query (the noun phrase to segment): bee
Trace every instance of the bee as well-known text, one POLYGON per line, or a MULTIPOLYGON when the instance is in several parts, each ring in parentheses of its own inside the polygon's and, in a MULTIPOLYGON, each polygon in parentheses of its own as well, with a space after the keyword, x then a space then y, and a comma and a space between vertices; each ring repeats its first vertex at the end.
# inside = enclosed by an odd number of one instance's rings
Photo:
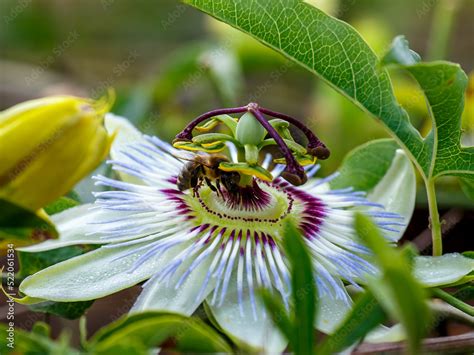
POLYGON ((184 159, 189 161, 184 165, 177 178, 177 186, 180 191, 184 191, 192 188, 194 196, 198 187, 201 185, 203 181, 208 185, 210 189, 218 194, 222 194, 221 185, 230 193, 238 192, 238 185, 240 178, 239 172, 227 172, 220 169, 219 164, 223 162, 229 162, 229 160, 226 156, 219 154, 213 154, 211 155, 198 155, 191 159, 184 159), (213 184, 215 181, 215 187, 213 184))

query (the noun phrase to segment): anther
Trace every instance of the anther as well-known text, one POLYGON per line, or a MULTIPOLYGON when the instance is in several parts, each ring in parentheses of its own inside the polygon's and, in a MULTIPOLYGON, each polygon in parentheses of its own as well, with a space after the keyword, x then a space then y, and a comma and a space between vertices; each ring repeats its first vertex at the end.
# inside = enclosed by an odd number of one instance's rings
POLYGON ((191 141, 193 137, 192 136, 192 132, 197 125, 206 120, 210 118, 225 114, 243 113, 247 111, 247 106, 242 106, 244 107, 230 108, 218 109, 207 112, 199 116, 189 123, 180 133, 176 135, 175 140, 174 138, 173 143, 180 141, 191 141))
POLYGON ((278 112, 273 111, 265 108, 259 108, 259 111, 266 115, 270 116, 284 120, 293 125, 299 129, 304 133, 308 140, 308 144, 307 149, 309 153, 319 159, 324 160, 328 158, 330 154, 329 149, 325 145, 308 127, 298 120, 288 115, 278 112))
POLYGON ((255 109, 249 104, 248 111, 252 113, 260 123, 267 131, 268 133, 275 141, 280 148, 282 153, 285 158, 286 162, 286 167, 284 171, 281 175, 284 179, 293 184, 298 186, 303 184, 307 181, 307 177, 305 172, 303 168, 298 164, 291 151, 287 145, 278 133, 264 117, 259 109, 255 109))

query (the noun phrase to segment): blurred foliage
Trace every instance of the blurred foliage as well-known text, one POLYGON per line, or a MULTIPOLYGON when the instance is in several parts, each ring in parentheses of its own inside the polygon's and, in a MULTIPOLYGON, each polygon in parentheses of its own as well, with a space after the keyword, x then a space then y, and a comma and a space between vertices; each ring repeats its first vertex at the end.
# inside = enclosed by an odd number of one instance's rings
POLYGON ((14 355, 19 354, 31 355, 35 354, 50 355, 80 355, 79 351, 72 348, 70 342, 71 334, 66 331, 62 332, 56 340, 51 339, 51 333, 49 325, 42 322, 38 322, 33 325, 33 329, 29 332, 19 329, 14 329, 13 339, 14 343, 14 349, 7 345, 11 344, 9 339, 11 330, 10 325, 2 323, 0 323, 0 328, 3 334, 7 334, 7 336, 2 336, 0 339, 0 347, 5 353, 14 355))
POLYGON ((86 347, 92 354, 117 354, 127 348, 127 354, 148 354, 150 349, 156 348, 166 343, 178 352, 217 353, 231 353, 232 349, 224 338, 198 318, 188 317, 176 314, 159 312, 147 312, 134 314, 120 319, 103 328, 88 341, 86 347))
POLYGON ((52 238, 58 237, 58 233, 44 211, 40 211, 35 213, 11 202, 6 200, 0 199, 0 249, 5 249, 7 245, 14 242, 15 246, 28 245, 33 241, 37 242, 52 238))
POLYGON ((265 305, 275 324, 289 341, 290 347, 296 355, 305 354, 309 354, 313 352, 314 344, 314 325, 318 304, 316 296, 317 294, 311 258, 303 239, 298 230, 292 224, 287 223, 285 227, 285 233, 283 237, 283 243, 290 267, 291 286, 292 290, 291 304, 291 308, 289 313, 281 301, 280 297, 272 294, 268 291, 262 289, 262 297, 265 305))
POLYGON ((431 314, 426 301, 428 294, 412 273, 411 266, 411 259, 415 254, 409 246, 401 250, 397 250, 389 245, 376 225, 367 217, 362 214, 358 214, 355 219, 355 227, 359 237, 363 240, 373 253, 375 261, 382 271, 380 277, 369 281, 368 287, 380 304, 389 315, 403 325, 408 341, 410 353, 415 354, 419 351, 423 337, 428 333, 431 323, 431 314))
POLYGON ((0 331, 8 336, 2 336, 0 340, 0 348, 6 350, 1 354, 27 354, 60 355, 87 354, 96 355, 117 354, 146 355, 157 351, 162 344, 168 349, 171 345, 174 351, 200 353, 231 353, 233 348, 217 332, 198 319, 174 314, 158 312, 148 312, 121 318, 98 331, 90 339, 86 339, 85 328, 81 328, 82 349, 74 349, 70 343, 71 336, 67 331, 63 331, 57 339, 52 339, 49 326, 41 321, 35 324, 31 332, 15 329, 14 339, 15 345, 14 349, 7 346, 9 342, 9 325, 0 323, 0 331))

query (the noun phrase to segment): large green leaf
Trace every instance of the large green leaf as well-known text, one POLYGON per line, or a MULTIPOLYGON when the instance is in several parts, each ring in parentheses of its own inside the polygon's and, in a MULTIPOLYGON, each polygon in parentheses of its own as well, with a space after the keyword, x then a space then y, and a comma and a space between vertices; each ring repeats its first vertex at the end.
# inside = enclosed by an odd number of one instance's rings
POLYGON ((433 129, 426 139, 413 127, 406 112, 396 101, 388 74, 373 51, 351 26, 328 15, 316 8, 300 0, 257 0, 253 1, 237 0, 185 0, 183 1, 238 29, 247 33, 316 74, 376 118, 380 119, 406 149, 425 177, 431 177, 449 174, 470 175, 474 173, 474 148, 461 148, 460 143, 460 116, 462 111, 467 78, 459 66, 448 62, 424 63, 416 63, 417 57, 403 44, 398 42, 387 58, 386 63, 402 62, 420 84, 429 102, 433 116, 433 129))
POLYGON ((5 336, 0 337, 0 344, 1 354, 10 354, 15 355, 19 354, 72 355, 79 355, 80 352, 70 347, 70 335, 64 331, 55 341, 49 338, 49 327, 42 323, 36 323, 33 327, 31 333, 5 323, 0 323, 0 332, 5 336), (41 327, 41 330, 36 329, 41 327))
POLYGON ((284 249, 290 265, 292 294, 292 306, 289 314, 283 305, 280 298, 268 291, 262 290, 262 296, 265 306, 271 315, 273 321, 276 325, 289 341, 291 347, 295 354, 307 354, 312 353, 314 346, 314 328, 317 306, 316 289, 311 258, 306 246, 299 232, 290 222, 285 225, 285 232, 283 240, 284 249))
POLYGON ((291 280, 293 304, 294 312, 293 316, 294 332, 294 343, 292 345, 295 354, 307 354, 312 352, 314 341, 314 323, 317 305, 316 298, 316 289, 311 259, 301 235, 292 223, 285 226, 285 233, 283 241, 285 251, 290 263, 291 280))
POLYGON ((181 315, 159 312, 148 312, 135 314, 129 317, 125 317, 103 328, 93 336, 89 343, 88 348, 93 354, 116 354, 130 343, 137 343, 148 349, 158 347, 167 340, 172 339, 175 343, 174 350, 183 352, 230 353, 232 351, 228 343, 214 330, 205 324, 200 319, 187 317, 181 315))
POLYGON ((432 119, 433 128, 426 138, 424 144, 431 154, 429 168, 424 175, 428 177, 436 177, 444 175, 455 175, 473 179, 474 169, 474 147, 461 147, 461 122, 464 106, 464 98, 468 83, 468 77, 458 64, 442 61, 426 63, 406 59, 414 54, 409 48, 408 43, 403 36, 398 36, 394 40, 390 49, 382 60, 386 63, 392 64, 405 69, 415 78, 425 95, 430 108, 432 119))

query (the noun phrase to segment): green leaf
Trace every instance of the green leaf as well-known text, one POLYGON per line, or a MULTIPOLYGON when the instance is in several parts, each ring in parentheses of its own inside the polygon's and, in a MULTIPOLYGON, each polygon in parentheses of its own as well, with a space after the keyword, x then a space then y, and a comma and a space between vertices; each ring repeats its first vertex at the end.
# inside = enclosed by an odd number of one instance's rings
POLYGON ((274 323, 286 337, 295 354, 307 354, 312 353, 314 346, 314 327, 317 307, 316 290, 314 275, 311 259, 306 246, 302 237, 292 223, 286 223, 283 244, 290 267, 292 294, 292 304, 290 312, 287 311, 282 303, 280 298, 264 290, 260 291, 265 306, 270 314, 274 323))
POLYGON ((474 286, 468 285, 470 286, 465 286, 458 290, 453 294, 453 296, 463 301, 470 301, 474 300, 474 286))
POLYGON ((372 294, 368 291, 361 295, 353 307, 350 313, 343 323, 335 330, 334 334, 327 338, 321 345, 316 353, 321 354, 332 354, 341 351, 354 344, 361 339, 380 324, 385 321, 387 317, 383 309, 372 294))
POLYGON ((283 240, 284 247, 290 266, 292 293, 294 311, 292 322, 294 326, 294 341, 291 345, 296 354, 311 354, 314 344, 314 325, 317 305, 316 298, 316 289, 311 259, 304 242, 299 232, 293 225, 289 223, 285 225, 285 232, 283 240))
POLYGON ((444 175, 455 175, 472 179, 474 175, 474 147, 461 147, 460 143, 461 135, 461 117, 464 106, 464 97, 467 85, 467 77, 458 64, 443 62, 435 62, 431 63, 419 63, 405 68, 414 76, 423 90, 430 106, 433 120, 433 129, 426 138, 426 142, 433 156, 427 177, 438 177, 444 175))
POLYGON ((408 71, 417 81, 424 93, 429 104, 433 127, 425 140, 425 145, 430 151, 431 157, 429 167, 425 172, 425 177, 434 178, 444 175, 456 175, 474 180, 474 147, 461 147, 461 122, 464 105, 464 100, 468 82, 468 77, 458 64, 442 61, 426 63, 414 63, 403 59, 413 54, 406 41, 400 37, 396 37, 391 48, 383 60, 392 59, 391 62, 408 71))
POLYGON ((29 305, 29 307, 32 311, 37 312, 53 314, 64 318, 71 319, 76 319, 80 317, 85 313, 87 309, 91 307, 94 301, 92 299, 91 301, 71 302, 48 302, 40 303, 29 305))
POLYGON ((230 353, 232 350, 227 342, 215 331, 197 318, 187 317, 180 315, 161 312, 148 312, 136 314, 122 318, 115 322, 110 324, 103 328, 94 335, 87 346, 89 350, 96 354, 117 354, 117 350, 126 346, 130 343, 140 344, 147 349, 158 347, 167 340, 171 339, 175 342, 174 349, 181 352, 204 352, 213 353, 217 352, 230 353))
POLYGON ((395 156, 396 150, 399 148, 397 143, 391 139, 378 139, 357 147, 347 154, 338 170, 340 175, 331 181, 330 185, 332 189, 338 189, 351 186, 358 191, 368 191, 372 190, 387 172, 390 167, 395 156))
POLYGON ((59 235, 51 222, 37 214, 22 207, 14 204, 6 200, 0 199, 0 246, 10 241, 14 242, 18 245, 25 245, 47 239, 55 238, 59 235))
POLYGON ((347 24, 326 14, 318 9, 300 0, 272 1, 270 7, 268 0, 247 1, 241 0, 185 0, 183 1, 238 29, 249 34, 258 40, 289 58, 308 70, 322 78, 337 90, 347 96, 359 106, 382 121, 419 162, 421 167, 428 168, 430 157, 419 132, 411 125, 407 114, 396 101, 388 74, 380 65, 378 57, 355 30, 347 24))
POLYGON ((70 347, 70 336, 66 333, 62 333, 56 341, 49 338, 49 328, 44 328, 44 322, 39 326, 35 324, 32 332, 27 332, 23 330, 5 323, 0 323, 0 331, 3 336, 0 339, 0 349, 2 349, 2 354, 10 354, 14 355, 19 354, 34 354, 69 355, 79 355, 80 352, 70 347), (10 347, 11 342, 10 342, 9 338, 12 332, 14 345, 10 347), (10 330, 14 328, 14 332, 10 330), (42 330, 39 329, 41 326, 42 330))
POLYGON ((460 181, 461 187, 464 193, 470 200, 474 201, 474 179, 470 178, 460 178, 460 181))
POLYGON ((348 97, 359 106, 383 123, 407 151, 423 175, 428 178, 444 175, 474 175, 474 147, 464 148, 460 147, 460 121, 467 82, 467 77, 458 65, 446 62, 406 64, 413 63, 418 59, 401 39, 397 39, 385 60, 388 63, 402 63, 416 79, 425 93, 433 114, 433 129, 425 140, 413 126, 406 112, 396 101, 388 74, 373 51, 353 28, 347 24, 326 14, 318 9, 300 0, 273 0, 270 7, 268 0, 245 1, 241 0, 185 0, 183 1, 250 35, 322 78, 337 90, 348 97))
POLYGON ((64 196, 51 203, 44 207, 45 212, 49 215, 52 215, 61 212, 65 210, 79 205, 81 203, 80 202, 70 197, 64 196))
POLYGON ((372 251, 375 259, 381 270, 382 274, 380 278, 369 280, 368 286, 378 301, 391 316, 401 322, 408 336, 410 352, 416 353, 420 346, 421 340, 426 333, 431 320, 431 316, 427 304, 427 295, 421 284, 412 276, 410 264, 407 259, 407 254, 390 247, 381 234, 378 228, 369 218, 364 215, 359 213, 355 219, 355 227, 358 234, 372 251))

